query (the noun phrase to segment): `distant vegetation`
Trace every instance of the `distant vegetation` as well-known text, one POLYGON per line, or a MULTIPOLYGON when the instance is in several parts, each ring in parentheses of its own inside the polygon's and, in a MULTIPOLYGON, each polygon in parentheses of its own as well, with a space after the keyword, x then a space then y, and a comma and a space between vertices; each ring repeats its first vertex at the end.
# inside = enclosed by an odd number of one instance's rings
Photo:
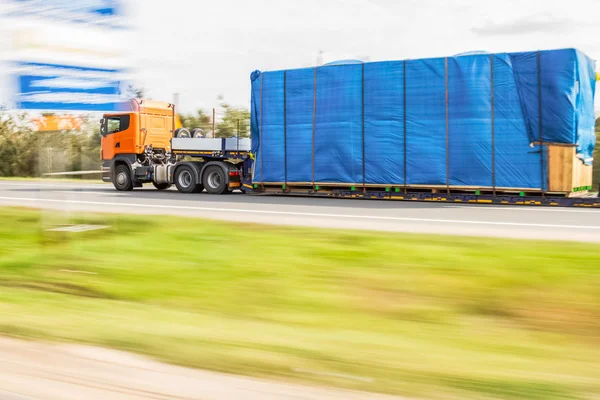
MULTIPOLYGON (((216 132, 215 137, 233 137, 238 135, 238 122, 239 124, 239 137, 250 137, 250 114, 248 110, 244 108, 237 108, 225 103, 220 103, 221 110, 220 111, 223 115, 221 120, 216 122, 215 128, 216 132)), ((194 114, 179 114, 183 126, 189 129, 200 128, 208 133, 212 132, 212 115, 208 115, 204 110, 198 109, 194 114)))
POLYGON ((81 129, 76 130, 49 132, 36 132, 27 124, 25 115, 12 116, 0 114, 0 176, 14 176, 31 177, 40 176, 44 173, 51 172, 94 170, 99 170, 100 146, 100 135, 97 119, 85 121, 81 129))
MULTIPOLYGON (((0 114, 0 177, 38 177, 45 173, 54 172, 100 170, 100 132, 97 118, 86 119, 81 129, 46 132, 36 132, 28 123, 26 114, 7 114, 0 114)), ((233 107, 223 102, 219 113, 222 117, 216 124, 216 137, 230 137, 237 136, 238 128, 238 120, 240 137, 250 137, 250 115, 247 109, 233 107)), ((203 110, 199 110, 194 114, 179 115, 184 126, 190 129, 201 128, 208 134, 212 133, 212 116, 207 115, 203 110)), ((54 114, 46 113, 46 116, 54 114)))

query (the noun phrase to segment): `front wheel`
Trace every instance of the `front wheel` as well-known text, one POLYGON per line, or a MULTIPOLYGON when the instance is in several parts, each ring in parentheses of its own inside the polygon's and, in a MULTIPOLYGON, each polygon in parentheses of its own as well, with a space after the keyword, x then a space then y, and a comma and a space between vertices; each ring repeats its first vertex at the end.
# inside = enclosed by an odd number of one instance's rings
POLYGON ((121 164, 116 167, 114 173, 113 180, 113 184, 115 188, 119 191, 129 191, 133 190, 134 186, 133 182, 131 178, 131 170, 127 165, 121 164))
POLYGON ((152 182, 154 187, 158 190, 162 191, 165 190, 169 189, 171 186, 171 184, 167 183, 160 183, 152 182))
POLYGON ((202 191, 203 189, 202 185, 197 184, 196 171, 192 167, 184 165, 177 169, 174 180, 177 188, 179 192, 186 193, 197 193, 202 191))

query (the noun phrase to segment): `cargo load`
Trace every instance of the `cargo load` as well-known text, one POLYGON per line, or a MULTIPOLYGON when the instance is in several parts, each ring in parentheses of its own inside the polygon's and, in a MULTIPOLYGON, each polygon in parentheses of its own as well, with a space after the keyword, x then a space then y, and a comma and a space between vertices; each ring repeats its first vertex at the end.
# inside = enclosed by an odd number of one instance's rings
POLYGON ((577 49, 562 49, 519 53, 472 54, 441 58, 329 65, 312 68, 262 72, 256 70, 252 75, 251 117, 252 151, 254 157, 253 180, 254 184, 315 187, 340 186, 367 188, 375 187, 443 190, 499 190, 570 194, 590 190, 592 183, 592 167, 595 138, 594 128, 595 62, 577 49))

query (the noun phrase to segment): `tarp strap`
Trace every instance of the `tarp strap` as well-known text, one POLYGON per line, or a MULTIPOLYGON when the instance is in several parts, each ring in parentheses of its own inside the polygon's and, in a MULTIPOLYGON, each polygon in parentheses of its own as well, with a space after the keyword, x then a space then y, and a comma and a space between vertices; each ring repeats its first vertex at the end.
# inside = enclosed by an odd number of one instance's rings
POLYGON ((540 157, 540 182, 542 194, 542 197, 545 197, 545 188, 544 157, 544 152, 543 131, 542 96, 542 88, 541 65, 541 55, 540 51, 537 51, 537 68, 538 90, 538 115, 539 135, 540 157))
POLYGON ((312 130, 312 182, 313 188, 315 185, 315 143, 316 121, 317 99, 317 67, 314 68, 313 89, 313 97, 312 130))
POLYGON ((260 179, 261 185, 263 182, 263 154, 263 149, 264 145, 263 140, 263 87, 264 73, 260 75, 260 127, 259 132, 260 154, 260 179))
POLYGON ((283 112, 284 148, 284 190, 287 190, 287 70, 284 70, 283 75, 283 112))
POLYGON ((361 121, 362 143, 362 176, 363 192, 366 192, 365 177, 365 65, 366 64, 362 63, 361 78, 362 83, 361 84, 361 121))
POLYGON ((445 61, 445 98, 446 116, 445 114, 446 122, 446 179, 447 193, 450 194, 449 166, 449 72, 448 59, 446 56, 445 61))
POLYGON ((496 196, 496 173, 495 169, 496 165, 495 154, 495 97, 494 74, 494 55, 490 53, 490 66, 491 88, 491 158, 492 164, 491 168, 492 174, 492 179, 493 195, 496 196))
POLYGON ((406 115, 407 109, 406 101, 407 97, 407 93, 406 82, 407 82, 406 75, 406 59, 403 62, 403 120, 404 138, 403 142, 404 152, 404 158, 403 156, 404 164, 404 193, 407 194, 407 113, 406 115))

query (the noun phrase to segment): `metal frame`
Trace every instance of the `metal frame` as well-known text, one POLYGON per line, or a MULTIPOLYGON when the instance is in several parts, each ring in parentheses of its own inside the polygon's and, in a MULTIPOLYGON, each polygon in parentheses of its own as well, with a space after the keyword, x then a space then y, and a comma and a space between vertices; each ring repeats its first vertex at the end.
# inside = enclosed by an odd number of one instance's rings
POLYGON ((318 191, 303 189, 284 192, 274 187, 259 190, 255 193, 277 195, 289 195, 309 197, 363 199, 370 199, 404 201, 439 202, 458 204, 464 203, 471 204, 523 205, 534 206, 579 207, 600 208, 600 197, 580 197, 576 198, 562 197, 551 197, 547 193, 543 196, 496 195, 486 194, 477 195, 472 193, 461 194, 457 193, 450 193, 410 192, 406 193, 391 191, 374 190, 370 191, 349 190, 348 188, 323 188, 318 191))

